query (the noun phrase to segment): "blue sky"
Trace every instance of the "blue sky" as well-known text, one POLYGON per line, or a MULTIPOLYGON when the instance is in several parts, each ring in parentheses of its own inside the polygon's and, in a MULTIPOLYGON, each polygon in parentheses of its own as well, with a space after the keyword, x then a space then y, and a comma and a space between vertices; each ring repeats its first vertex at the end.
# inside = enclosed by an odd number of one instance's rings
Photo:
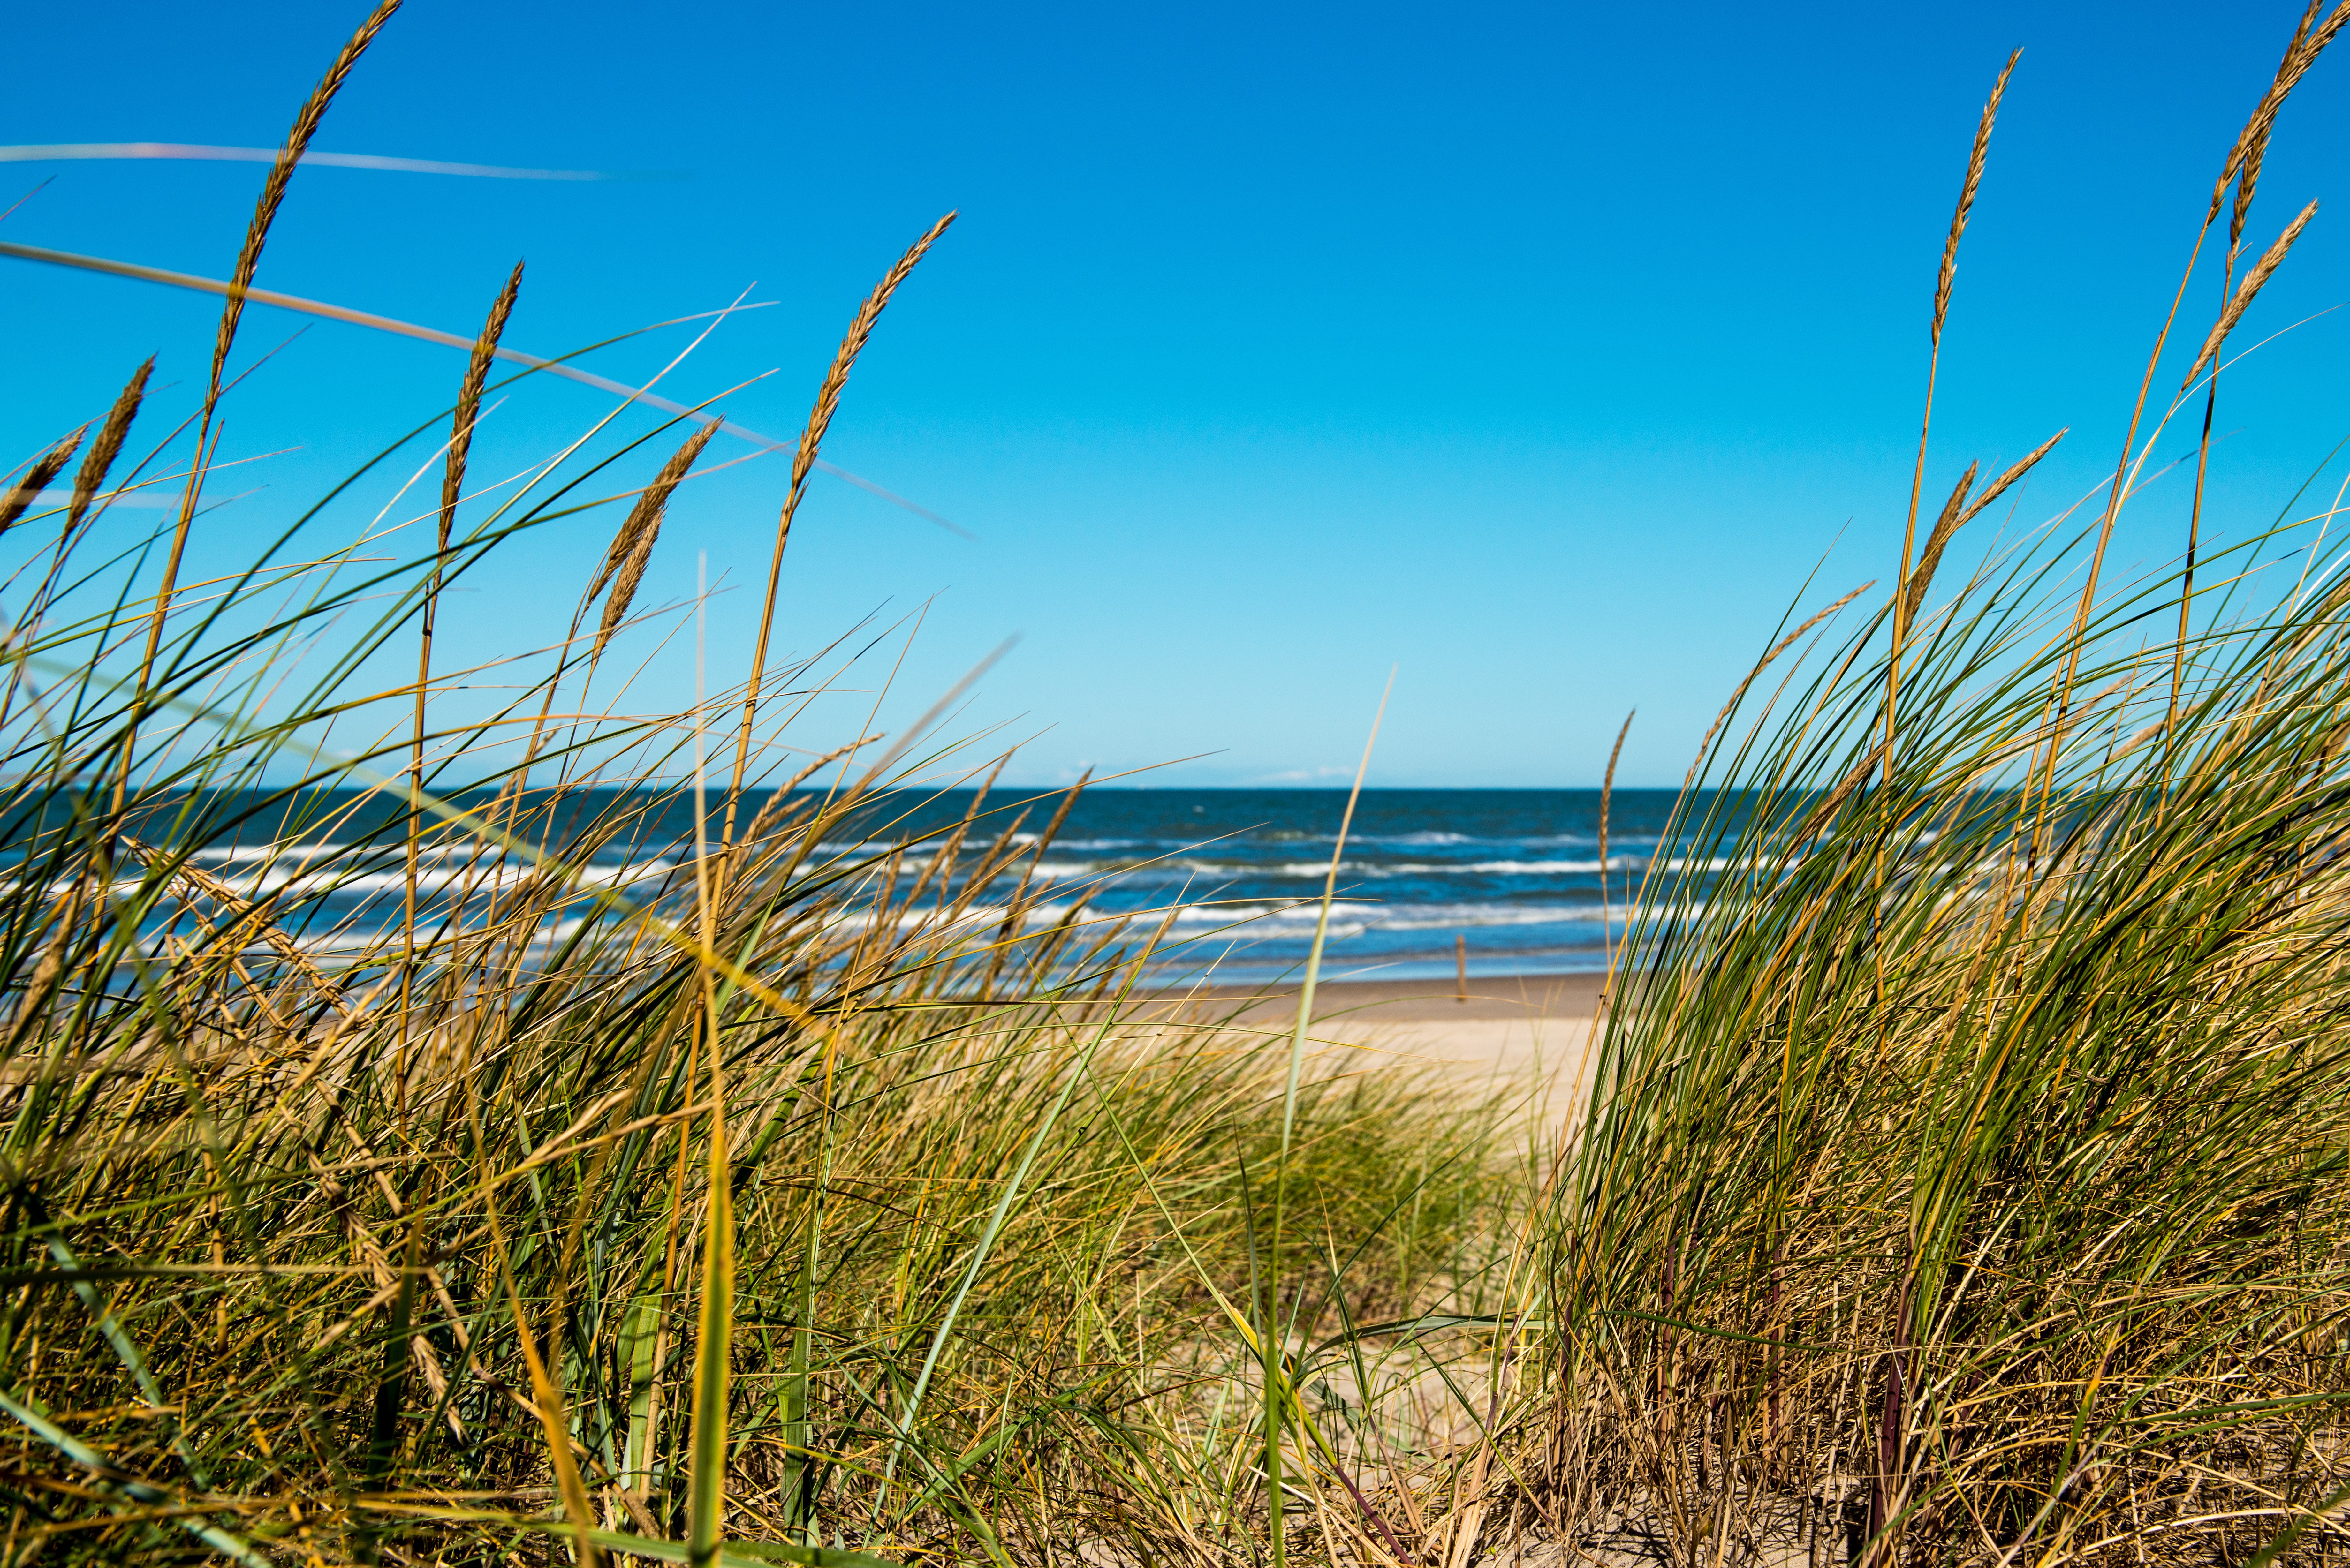
MULTIPOLYGON (((1590 784, 1626 709, 1638 707, 1623 781, 1674 784, 1715 710, 1828 551, 1807 604, 1893 570, 1908 491, 1935 265, 1981 99, 2008 48, 2024 47, 1959 274, 1928 487, 2073 429, 2022 504, 2034 521, 2109 472, 2138 372, 2224 153, 2299 14, 2291 5, 1684 7, 470 5, 412 0, 359 68, 315 144, 332 151, 537 167, 681 171, 674 181, 536 184, 327 168, 301 172, 264 259, 260 285, 469 334, 515 257, 529 265, 509 344, 544 355, 755 292, 776 306, 728 324, 670 383, 692 398, 774 369, 728 407, 753 428, 793 433, 854 303, 908 242, 950 207, 963 216, 894 304, 854 379, 825 455, 958 521, 971 542, 820 478, 794 536, 778 636, 808 649, 863 620, 927 617, 897 679, 900 710, 918 710, 1009 634, 1023 638, 954 722, 1035 734, 1016 772, 1029 783, 1192 756, 1161 783, 1326 782, 1350 768, 1388 667, 1400 668, 1374 780, 1394 784, 1590 784)), ((364 6, 128 3, 102 28, 56 6, 12 19, 19 71, 0 108, 0 143, 164 140, 272 146, 364 6)), ((237 393, 226 448, 265 489, 210 521, 196 555, 221 561, 385 437, 449 400, 461 355, 320 323, 237 393)), ((161 352, 159 412, 201 390, 215 301, 0 259, 0 322, 16 371, 0 389, 9 460, 100 410, 139 358, 161 352)), ((0 163, 0 204, 55 176, 0 225, 0 238, 214 275, 228 272, 264 171, 251 163, 0 163)), ((2350 429, 2344 311, 2300 327, 2229 379, 2213 518, 2222 533, 2269 516, 2350 429)), ((2246 327, 2254 337, 2350 298, 2350 59, 2328 57, 2285 113, 2251 227, 2262 244, 2309 199, 2324 209, 2246 327)), ((681 491, 646 596, 690 596, 698 550, 730 585, 710 612, 713 663, 743 655, 785 471, 763 461, 681 491)), ((532 538, 448 617, 451 657, 485 653, 567 612, 610 523, 532 538)), ((606 411, 587 389, 539 387, 485 425, 478 463, 525 461, 606 411)), ((2173 553, 2178 514, 2153 495, 2116 545, 2125 569, 2173 553)), ((673 331, 598 356, 606 375, 645 376, 684 341, 673 331)), ((681 645, 653 655, 648 689, 682 701, 691 665, 681 645)), ((257 307, 240 341, 245 364, 298 324, 257 307)), ((808 744, 857 722, 819 712, 808 744)))

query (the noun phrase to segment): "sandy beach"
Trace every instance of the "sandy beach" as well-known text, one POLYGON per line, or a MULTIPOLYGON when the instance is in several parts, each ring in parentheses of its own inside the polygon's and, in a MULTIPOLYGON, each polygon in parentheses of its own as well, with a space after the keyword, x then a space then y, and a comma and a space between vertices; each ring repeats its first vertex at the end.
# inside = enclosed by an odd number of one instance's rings
MULTIPOLYGON (((1471 978, 1465 1001, 1449 982, 1342 980, 1316 986, 1311 1037, 1326 1069, 1333 1051, 1372 1053, 1451 1068, 1464 1075, 1546 1085, 1569 1065, 1580 1069, 1587 1056, 1603 978, 1596 974, 1471 978)), ((1286 1032, 1295 1019, 1299 988, 1295 983, 1259 988, 1205 988, 1156 997, 1145 1006, 1197 1021, 1224 1020, 1235 1027, 1286 1032)))

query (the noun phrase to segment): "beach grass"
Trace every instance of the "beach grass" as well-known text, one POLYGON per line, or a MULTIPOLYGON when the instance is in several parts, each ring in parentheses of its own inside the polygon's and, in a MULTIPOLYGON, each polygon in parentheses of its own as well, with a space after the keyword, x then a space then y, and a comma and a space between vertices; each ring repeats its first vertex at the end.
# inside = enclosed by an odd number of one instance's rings
MULTIPOLYGON (((296 161, 393 5, 384 6, 304 105, 237 258, 202 402, 172 427, 146 408, 150 360, 109 409, 70 413, 8 483, 10 628, 0 763, 0 1562, 1444 1563, 2058 1563, 2306 1560, 2343 1548, 2350 1311, 2350 583, 2325 547, 2333 509, 2303 500, 2255 536, 2201 541, 2211 416, 2232 330, 2308 217, 2254 255, 2251 200, 2277 109, 2348 16, 2312 10, 2223 168, 2198 239, 2226 275, 2211 326, 2163 326, 2114 478, 2037 528, 1988 521, 2054 441, 1928 514, 1931 389, 1898 578, 1791 616, 1706 739, 1621 941, 1588 1076, 1563 1098, 1312 1044, 1310 982, 1293 1029, 1163 1002, 1166 924, 1100 912, 1035 874, 1076 794, 995 790, 1004 756, 919 723, 891 735, 803 733, 855 659, 771 639, 792 524, 858 354, 947 226, 932 226, 855 309, 791 458, 751 666, 705 674, 684 711, 622 711, 628 660, 694 620, 636 600, 671 494, 698 467, 722 407, 655 419, 633 398, 515 481, 470 487, 470 435, 486 398, 530 389, 498 352, 522 271, 493 299, 452 397, 221 579, 180 580, 211 478, 244 303, 296 161), (442 597, 497 580, 525 539, 597 535, 567 629, 503 658, 495 706, 434 658, 442 597), (2202 417, 2203 444, 2178 564, 2109 580, 2108 546, 2171 422, 2202 417), (151 535, 124 523, 126 495, 178 498, 151 535), (921 805, 977 784, 960 816, 921 805)), ((1966 221, 1983 183, 2003 70, 1970 158, 1933 303, 1932 379, 1966 221)))
MULTIPOLYGON (((2250 267, 2245 217, 2275 109, 2345 20, 2312 10, 2215 186, 2203 241, 2229 205, 2223 306, 2185 372, 2158 339, 2112 479, 2042 526, 2003 533, 1963 583, 1932 578, 1950 533, 1982 511, 1970 467, 1892 595, 1847 611, 1794 669, 1757 667, 1679 805, 1677 864, 1653 867, 1629 946, 1645 962, 1604 1035, 1594 1114, 1545 1234, 1550 1322, 1526 1340, 1552 1392, 1528 1417, 1526 1472, 1510 1503, 1597 1537, 1655 1538, 1677 1561, 2262 1562, 2340 1550, 2349 1365, 2344 948, 2349 596, 2321 501, 2194 561, 2218 378, 2232 327, 2309 218, 2305 210, 2250 267), (2172 420, 2204 415, 2183 560, 2123 583, 2105 578, 2109 544, 2172 420)), ((1998 101, 1995 88, 1946 251, 1934 338, 1998 101)))

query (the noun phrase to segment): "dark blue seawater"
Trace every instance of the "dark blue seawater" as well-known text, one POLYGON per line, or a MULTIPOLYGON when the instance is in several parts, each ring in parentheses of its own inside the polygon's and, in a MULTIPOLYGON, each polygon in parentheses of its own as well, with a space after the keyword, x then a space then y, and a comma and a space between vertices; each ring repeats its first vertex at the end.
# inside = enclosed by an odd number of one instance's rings
MULTIPOLYGON (((1339 866, 1325 969, 1330 978, 1440 979, 1452 974, 1456 939, 1464 939, 1472 976, 1559 973, 1604 968, 1610 932, 1620 940, 1634 888, 1659 849, 1673 792, 1619 789, 1613 797, 1604 903, 1596 790, 1387 790, 1364 792, 1339 866)), ((1347 798, 1344 791, 1103 788, 1083 794, 1034 872, 1045 895, 1035 919, 1055 920, 1082 897, 1096 913, 1170 921, 1159 976, 1252 982, 1295 971, 1305 958, 1347 798)), ((207 819, 195 863, 247 898, 270 897, 283 924, 323 957, 360 950, 398 923, 405 882, 400 836, 388 798, 337 792, 294 798, 211 797, 190 815, 207 819), (368 853, 319 853, 327 845, 373 844, 368 853)), ((546 841, 554 846, 616 809, 639 814, 634 832, 592 855, 585 875, 644 900, 680 897, 691 882, 691 797, 638 797, 592 790, 572 796, 546 841)), ((879 796, 822 846, 835 865, 862 865, 868 893, 893 848, 953 825, 973 804, 969 791, 879 796)), ((423 923, 468 919, 480 885, 483 851, 454 843, 429 852, 422 868, 423 923)), ((975 846, 994 838, 1024 809, 1022 835, 1031 844, 1066 796, 999 789, 972 836, 975 846)), ((150 841, 184 841, 186 820, 174 831, 158 823, 150 841)), ((901 860, 901 875, 915 875, 925 849, 901 860)))
MULTIPOLYGON (((1342 857, 1325 962, 1329 978, 1435 979, 1452 975, 1456 938, 1464 938, 1472 976, 1592 971, 1605 967, 1609 926, 1620 940, 1632 888, 1658 849, 1675 792, 1618 789, 1610 806, 1605 918, 1598 847, 1597 790, 1385 790, 1364 792, 1342 857)), ((1345 791, 1097 788, 1082 794, 1038 869, 1055 883, 1055 908, 1087 888, 1100 911, 1175 912, 1163 967, 1175 972, 1215 964, 1218 976, 1238 981, 1268 978, 1304 962, 1347 798, 1345 791)), ((970 794, 955 792, 912 810, 905 828, 923 827, 969 808, 970 794)), ((1033 829, 1055 803, 1045 800, 1030 819, 1033 829)))

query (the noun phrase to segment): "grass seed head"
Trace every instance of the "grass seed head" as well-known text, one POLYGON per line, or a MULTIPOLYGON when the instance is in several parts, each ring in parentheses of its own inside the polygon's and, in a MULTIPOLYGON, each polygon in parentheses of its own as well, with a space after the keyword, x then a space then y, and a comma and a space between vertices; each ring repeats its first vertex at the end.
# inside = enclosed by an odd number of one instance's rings
POLYGON ((2320 26, 2315 20, 2324 0, 2313 0, 2303 15, 2273 79, 2231 147, 2214 188, 2205 223, 2215 222, 2231 180, 2237 182, 2237 194, 2230 221, 2230 256, 2231 261, 2239 248, 2267 146, 2283 102, 2322 53, 2350 21, 2350 0, 2343 0, 2320 26))
POLYGON ((1972 464, 1931 532, 1909 586, 1903 620, 1904 626, 1913 625, 1945 546, 1957 531, 1987 509, 2033 469, 2067 433, 2062 429, 2035 450, 2020 460, 1970 502, 1959 505, 1978 468, 1972 464))
POLYGON ((1979 472, 1980 462, 1970 463, 1949 497, 1913 569, 1908 584, 1901 624, 1905 629, 1913 625, 1918 609, 1922 602, 1941 553, 1959 524, 1967 496, 1979 472))
POLYGON ((1949 232, 1938 275, 1931 339, 1938 346, 1942 334, 1954 281, 1957 253, 1977 197, 1986 164, 1988 147, 2004 90, 2020 57, 2021 49, 2012 52, 1999 75, 1981 115, 1961 192, 1949 232))
POLYGON ((518 260, 493 306, 483 330, 473 348, 453 416, 452 438, 445 462, 442 506, 438 527, 438 549, 447 552, 483 390, 497 348, 514 307, 525 265, 518 260))
POLYGON ((895 291, 959 214, 951 211, 942 217, 902 255, 862 302, 842 340, 819 390, 795 457, 790 494, 795 501, 805 485, 852 369, 895 291))
POLYGON ((2248 274, 2228 303, 2180 386, 2182 390, 2192 384, 2207 365, 2212 362, 2263 286, 2274 275, 2299 235, 2317 210, 2318 203, 2313 201, 2300 213, 2248 274))
POLYGON ((0 532, 11 528, 45 489, 55 480, 70 460, 88 428, 86 424, 52 445, 32 462, 22 479, 0 499, 0 532))
POLYGON ((142 402, 145 388, 156 362, 151 355, 135 371, 113 404, 76 478, 67 525, 68 533, 78 527, 120 452, 142 402))
POLYGON ((591 656, 597 659, 625 618, 650 560, 671 495, 720 428, 715 419, 702 425, 677 450, 639 497, 614 539, 590 596, 610 576, 614 583, 604 610, 591 656))
POLYGON ((1802 637, 1874 586, 1874 578, 1856 587, 1788 632, 1758 660, 1722 705, 1703 737, 1681 785, 1682 793, 1686 794, 1707 759, 1714 739, 1756 679, 1802 637))
POLYGON ((400 5, 402 0, 383 0, 346 44, 334 63, 315 88, 293 123, 266 178, 238 257, 217 331, 206 407, 218 400, 224 368, 269 230, 283 202, 293 173, 307 151, 327 110, 363 54, 400 5))

